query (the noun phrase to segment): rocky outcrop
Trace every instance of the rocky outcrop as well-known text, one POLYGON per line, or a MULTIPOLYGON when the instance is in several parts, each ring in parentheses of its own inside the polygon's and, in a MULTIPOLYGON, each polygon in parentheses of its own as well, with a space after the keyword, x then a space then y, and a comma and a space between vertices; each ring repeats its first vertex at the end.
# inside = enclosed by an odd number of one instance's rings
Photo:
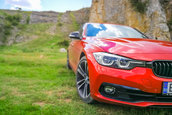
POLYGON ((89 21, 90 9, 91 8, 84 8, 80 10, 74 12, 74 15, 76 18, 77 23, 81 25, 89 21))
MULTIPOLYGON (((92 3, 92 5, 90 13, 90 22, 107 22, 111 23, 122 24, 126 25, 131 26, 138 29, 143 32, 150 37, 154 39, 164 40, 169 41, 171 40, 170 37, 169 27, 167 25, 167 19, 166 12, 165 8, 162 7, 162 5, 159 0, 148 0, 147 7, 146 11, 143 13, 141 13, 135 10, 131 3, 131 0, 93 0, 92 3)), ((168 15, 172 13, 167 10, 169 13, 168 15)), ((146 0, 141 0, 144 1, 146 0)))
POLYGON ((30 18, 30 23, 49 23, 47 22, 56 23, 57 21, 57 17, 59 13, 51 11, 47 11, 49 12, 32 12, 30 18))
POLYGON ((64 25, 60 27, 61 31, 62 29, 64 33, 66 37, 67 37, 69 33, 73 31, 77 31, 80 27, 81 25, 89 21, 89 16, 90 12, 89 8, 83 8, 83 9, 75 11, 68 11, 62 14, 58 15, 58 23, 64 25))
POLYGON ((166 16, 167 18, 168 23, 171 22, 171 24, 169 24, 169 26, 171 38, 172 40, 172 0, 171 1, 169 0, 170 1, 166 4, 165 5, 166 16))
POLYGON ((73 19, 72 15, 73 15, 76 21, 79 25, 81 25, 89 21, 90 8, 85 8, 75 11, 68 11, 62 14, 61 15, 59 22, 60 21, 64 23, 71 23, 72 21, 72 17, 73 19))
POLYGON ((0 40, 0 46, 3 45, 3 41, 2 37, 3 35, 3 31, 2 33, 3 29, 2 31, 4 21, 2 20, 4 20, 3 16, 0 16, 0 37, 1 35, 0 40))

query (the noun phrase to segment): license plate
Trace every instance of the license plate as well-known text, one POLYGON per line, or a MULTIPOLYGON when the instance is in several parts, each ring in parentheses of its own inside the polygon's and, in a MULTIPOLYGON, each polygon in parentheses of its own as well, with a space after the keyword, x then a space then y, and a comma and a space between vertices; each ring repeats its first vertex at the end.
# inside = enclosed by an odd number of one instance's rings
POLYGON ((162 94, 165 95, 167 95, 172 96, 172 82, 164 82, 163 85, 163 90, 162 94))

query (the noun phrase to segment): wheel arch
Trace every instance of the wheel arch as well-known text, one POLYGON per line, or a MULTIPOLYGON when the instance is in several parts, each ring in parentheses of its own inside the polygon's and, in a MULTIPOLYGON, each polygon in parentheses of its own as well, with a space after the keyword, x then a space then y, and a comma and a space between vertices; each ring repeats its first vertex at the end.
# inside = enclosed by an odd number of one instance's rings
POLYGON ((81 52, 80 59, 85 56, 86 56, 84 52, 81 52))

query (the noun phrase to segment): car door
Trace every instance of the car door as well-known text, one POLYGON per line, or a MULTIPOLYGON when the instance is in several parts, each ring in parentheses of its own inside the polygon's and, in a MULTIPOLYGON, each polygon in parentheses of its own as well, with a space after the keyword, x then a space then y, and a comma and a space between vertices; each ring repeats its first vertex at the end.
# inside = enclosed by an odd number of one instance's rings
POLYGON ((74 71, 76 71, 80 58, 80 55, 82 51, 82 34, 83 30, 81 26, 80 32, 79 30, 80 36, 81 39, 72 39, 71 44, 70 42, 69 53, 70 63, 74 71))

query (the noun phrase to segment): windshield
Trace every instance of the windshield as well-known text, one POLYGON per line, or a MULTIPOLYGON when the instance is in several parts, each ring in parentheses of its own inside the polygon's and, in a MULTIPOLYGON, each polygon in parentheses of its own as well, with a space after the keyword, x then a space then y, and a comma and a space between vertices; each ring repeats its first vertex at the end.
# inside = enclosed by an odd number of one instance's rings
POLYGON ((145 38, 147 37, 140 32, 130 27, 126 26, 117 25, 109 24, 89 24, 87 25, 86 36, 91 37, 109 38, 145 38))

